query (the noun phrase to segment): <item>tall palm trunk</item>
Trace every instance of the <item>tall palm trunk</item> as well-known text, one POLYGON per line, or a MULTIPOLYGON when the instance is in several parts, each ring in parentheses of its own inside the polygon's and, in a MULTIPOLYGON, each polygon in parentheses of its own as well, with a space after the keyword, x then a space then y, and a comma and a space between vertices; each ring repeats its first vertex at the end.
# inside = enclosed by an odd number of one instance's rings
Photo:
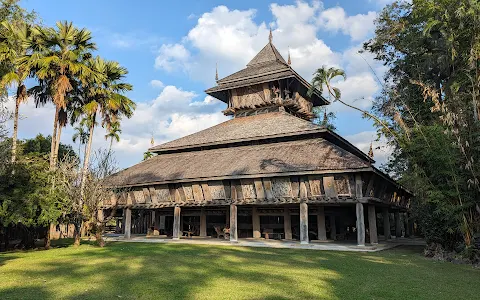
POLYGON ((112 146, 113 142, 113 137, 111 137, 110 146, 109 147, 109 151, 108 151, 110 154, 112 146))
POLYGON ((17 89, 16 98, 16 102, 14 116, 14 124, 12 140, 11 157, 11 161, 13 164, 16 160, 16 154, 18 130, 19 110, 20 103, 27 97, 27 93, 25 85, 21 82, 20 82, 17 89))
MULTIPOLYGON (((81 183, 80 192, 80 198, 78 207, 81 219, 83 218, 82 216, 82 212, 84 203, 85 191, 85 186, 88 173, 89 160, 90 156, 92 143, 93 139, 93 135, 95 124, 95 115, 93 115, 92 118, 92 122, 90 126, 89 132, 89 136, 87 144, 85 148, 84 155, 84 159, 83 166, 81 183)), ((75 245, 79 245, 80 243, 80 234, 75 235, 75 245)))
POLYGON ((55 169, 56 163, 55 157, 56 143, 57 130, 58 126, 58 121, 60 109, 60 108, 57 104, 55 112, 53 132, 52 137, 51 144, 50 163, 50 170, 51 170, 55 169))
POLYGON ((63 126, 60 124, 58 124, 57 137, 56 136, 55 147, 55 154, 54 152, 55 158, 55 165, 58 159, 58 156, 60 140, 63 126))

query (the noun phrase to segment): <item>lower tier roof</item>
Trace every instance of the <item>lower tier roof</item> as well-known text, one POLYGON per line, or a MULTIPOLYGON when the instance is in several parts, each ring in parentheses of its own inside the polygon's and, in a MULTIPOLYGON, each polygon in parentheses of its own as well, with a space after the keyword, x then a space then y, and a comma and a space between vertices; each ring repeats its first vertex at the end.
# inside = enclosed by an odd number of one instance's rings
POLYGON ((332 143, 322 138, 316 138, 293 141, 241 146, 207 150, 162 154, 156 156, 113 175, 108 180, 108 184, 115 186, 129 186, 142 185, 180 181, 195 181, 249 177, 281 176, 283 173, 288 174, 316 171, 330 171, 335 172, 349 170, 358 170, 370 167, 370 163, 332 143))

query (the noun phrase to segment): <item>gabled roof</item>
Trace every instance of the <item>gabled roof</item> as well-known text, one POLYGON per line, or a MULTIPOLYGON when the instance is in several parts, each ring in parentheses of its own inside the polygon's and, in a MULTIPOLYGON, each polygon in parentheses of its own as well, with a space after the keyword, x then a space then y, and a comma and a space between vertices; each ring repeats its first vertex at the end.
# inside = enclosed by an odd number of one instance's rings
POLYGON ((249 67, 268 62, 277 61, 284 64, 284 65, 288 65, 284 59, 274 45, 270 42, 246 65, 249 67))
POLYGON ((107 184, 119 186, 130 186, 158 184, 172 182, 215 180, 246 178, 269 176, 285 176, 299 174, 315 174, 356 171, 371 171, 370 163, 323 138, 311 139, 264 144, 250 145, 206 150, 164 154, 159 155, 117 173, 109 177, 107 184))

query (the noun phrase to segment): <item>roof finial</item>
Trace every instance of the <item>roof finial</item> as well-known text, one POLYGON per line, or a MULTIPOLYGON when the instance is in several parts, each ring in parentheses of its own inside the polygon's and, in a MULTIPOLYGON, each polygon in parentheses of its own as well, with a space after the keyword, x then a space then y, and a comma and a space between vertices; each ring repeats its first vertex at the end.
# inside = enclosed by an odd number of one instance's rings
POLYGON ((216 63, 216 71, 215 80, 218 81, 218 63, 216 63))
POLYGON ((270 26, 269 40, 269 43, 272 43, 273 38, 272 29, 270 26))
POLYGON ((154 145, 154 137, 152 132, 152 134, 150 142, 152 148, 154 145))
POLYGON ((291 61, 290 50, 288 47, 288 62, 287 60, 288 65, 291 65, 291 61))
POLYGON ((372 160, 374 157, 373 148, 373 144, 371 141, 370 148, 368 154, 368 155, 372 160))

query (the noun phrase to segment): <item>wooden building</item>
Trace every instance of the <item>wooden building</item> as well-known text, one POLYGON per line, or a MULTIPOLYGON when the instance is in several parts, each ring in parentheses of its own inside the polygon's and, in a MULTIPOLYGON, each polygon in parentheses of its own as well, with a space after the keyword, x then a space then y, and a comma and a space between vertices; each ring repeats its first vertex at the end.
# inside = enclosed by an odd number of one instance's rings
POLYGON ((309 240, 346 239, 356 240, 359 245, 378 242, 377 225, 382 228, 384 237, 390 237, 392 226, 394 236, 402 235, 401 230, 408 231, 400 214, 407 211, 411 194, 388 176, 373 166, 374 160, 337 134, 311 122, 314 107, 330 104, 317 92, 307 95, 311 85, 290 67, 290 57, 285 61, 274 46, 270 37, 269 42, 248 64, 246 68, 219 80, 217 74, 217 85, 205 92, 226 104, 225 114, 233 117, 229 121, 150 149, 156 156, 122 171, 109 178, 109 184, 119 189, 109 203, 104 203, 104 210, 117 209, 122 216, 121 227, 127 239, 132 233, 145 234, 150 231, 178 239, 183 235, 216 236, 226 230, 230 240, 235 241, 239 238, 270 238, 300 241, 307 244, 309 240))

